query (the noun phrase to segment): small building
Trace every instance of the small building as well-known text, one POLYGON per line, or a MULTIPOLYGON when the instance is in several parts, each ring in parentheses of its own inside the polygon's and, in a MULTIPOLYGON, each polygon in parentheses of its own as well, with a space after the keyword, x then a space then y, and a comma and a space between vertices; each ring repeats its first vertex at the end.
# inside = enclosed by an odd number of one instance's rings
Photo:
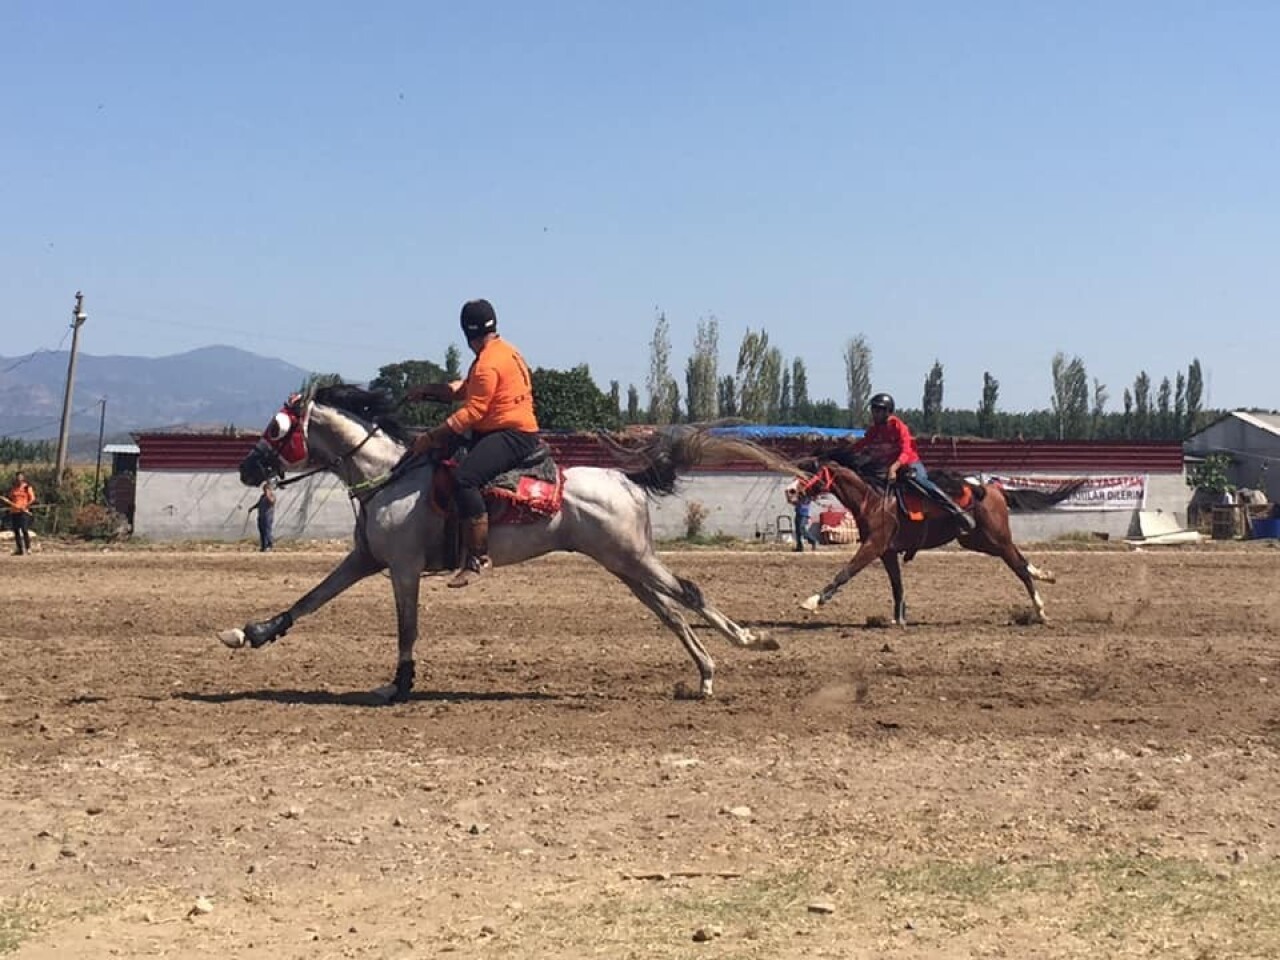
POLYGON ((1228 480, 1235 488, 1244 487, 1263 491, 1272 503, 1280 501, 1280 469, 1271 470, 1270 466, 1280 461, 1280 414, 1234 411, 1220 417, 1191 436, 1184 442, 1184 451, 1188 457, 1200 459, 1213 454, 1226 454, 1232 460, 1228 469, 1228 480))
POLYGON ((141 449, 136 443, 109 443, 102 448, 102 453, 111 456, 110 471, 105 482, 104 494, 107 505, 126 518, 132 529, 134 523, 136 506, 136 480, 141 449))

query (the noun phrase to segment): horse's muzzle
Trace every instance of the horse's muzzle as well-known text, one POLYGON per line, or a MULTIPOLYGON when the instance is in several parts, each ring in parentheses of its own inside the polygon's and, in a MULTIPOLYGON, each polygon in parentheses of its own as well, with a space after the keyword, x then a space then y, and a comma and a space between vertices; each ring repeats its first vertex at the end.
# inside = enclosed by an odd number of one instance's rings
POLYGON ((265 482, 273 477, 283 477, 283 473, 278 464, 277 458, 255 447, 242 461, 239 467, 239 474, 242 484, 249 486, 258 486, 265 482))

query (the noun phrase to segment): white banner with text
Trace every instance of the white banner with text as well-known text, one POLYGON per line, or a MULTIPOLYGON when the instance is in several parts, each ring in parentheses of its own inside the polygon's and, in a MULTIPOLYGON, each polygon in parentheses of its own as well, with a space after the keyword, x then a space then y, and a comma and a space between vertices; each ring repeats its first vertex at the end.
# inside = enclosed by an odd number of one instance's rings
MULTIPOLYGON (((1144 508, 1147 484, 1147 475, 1125 475, 1121 476, 1098 476, 1084 478, 1084 483, 1066 499, 1050 508, 1054 510, 1097 511, 1140 510, 1144 508)), ((1067 483, 1073 482, 1073 478, 1018 475, 991 474, 982 476, 984 480, 998 482, 1008 490, 1029 490, 1051 495, 1067 483)))

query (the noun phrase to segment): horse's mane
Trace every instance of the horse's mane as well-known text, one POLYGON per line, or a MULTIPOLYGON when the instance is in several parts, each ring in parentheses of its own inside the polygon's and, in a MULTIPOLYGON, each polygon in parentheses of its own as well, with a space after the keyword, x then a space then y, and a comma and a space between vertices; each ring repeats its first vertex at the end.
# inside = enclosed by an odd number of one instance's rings
POLYGON ((376 425, 398 442, 408 445, 412 440, 412 435, 408 428, 395 417, 397 406, 386 391, 366 389, 353 384, 339 383, 318 388, 313 396, 316 402, 332 407, 376 425))

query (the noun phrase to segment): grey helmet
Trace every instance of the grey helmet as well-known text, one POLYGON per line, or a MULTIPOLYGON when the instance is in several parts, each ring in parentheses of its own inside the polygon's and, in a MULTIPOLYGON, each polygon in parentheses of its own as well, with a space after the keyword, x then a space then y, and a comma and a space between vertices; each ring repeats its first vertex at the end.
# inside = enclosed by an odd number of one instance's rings
POLYGON ((869 406, 872 410, 879 409, 883 409, 892 414, 895 410, 895 403, 893 397, 886 393, 877 393, 870 398, 869 406))

